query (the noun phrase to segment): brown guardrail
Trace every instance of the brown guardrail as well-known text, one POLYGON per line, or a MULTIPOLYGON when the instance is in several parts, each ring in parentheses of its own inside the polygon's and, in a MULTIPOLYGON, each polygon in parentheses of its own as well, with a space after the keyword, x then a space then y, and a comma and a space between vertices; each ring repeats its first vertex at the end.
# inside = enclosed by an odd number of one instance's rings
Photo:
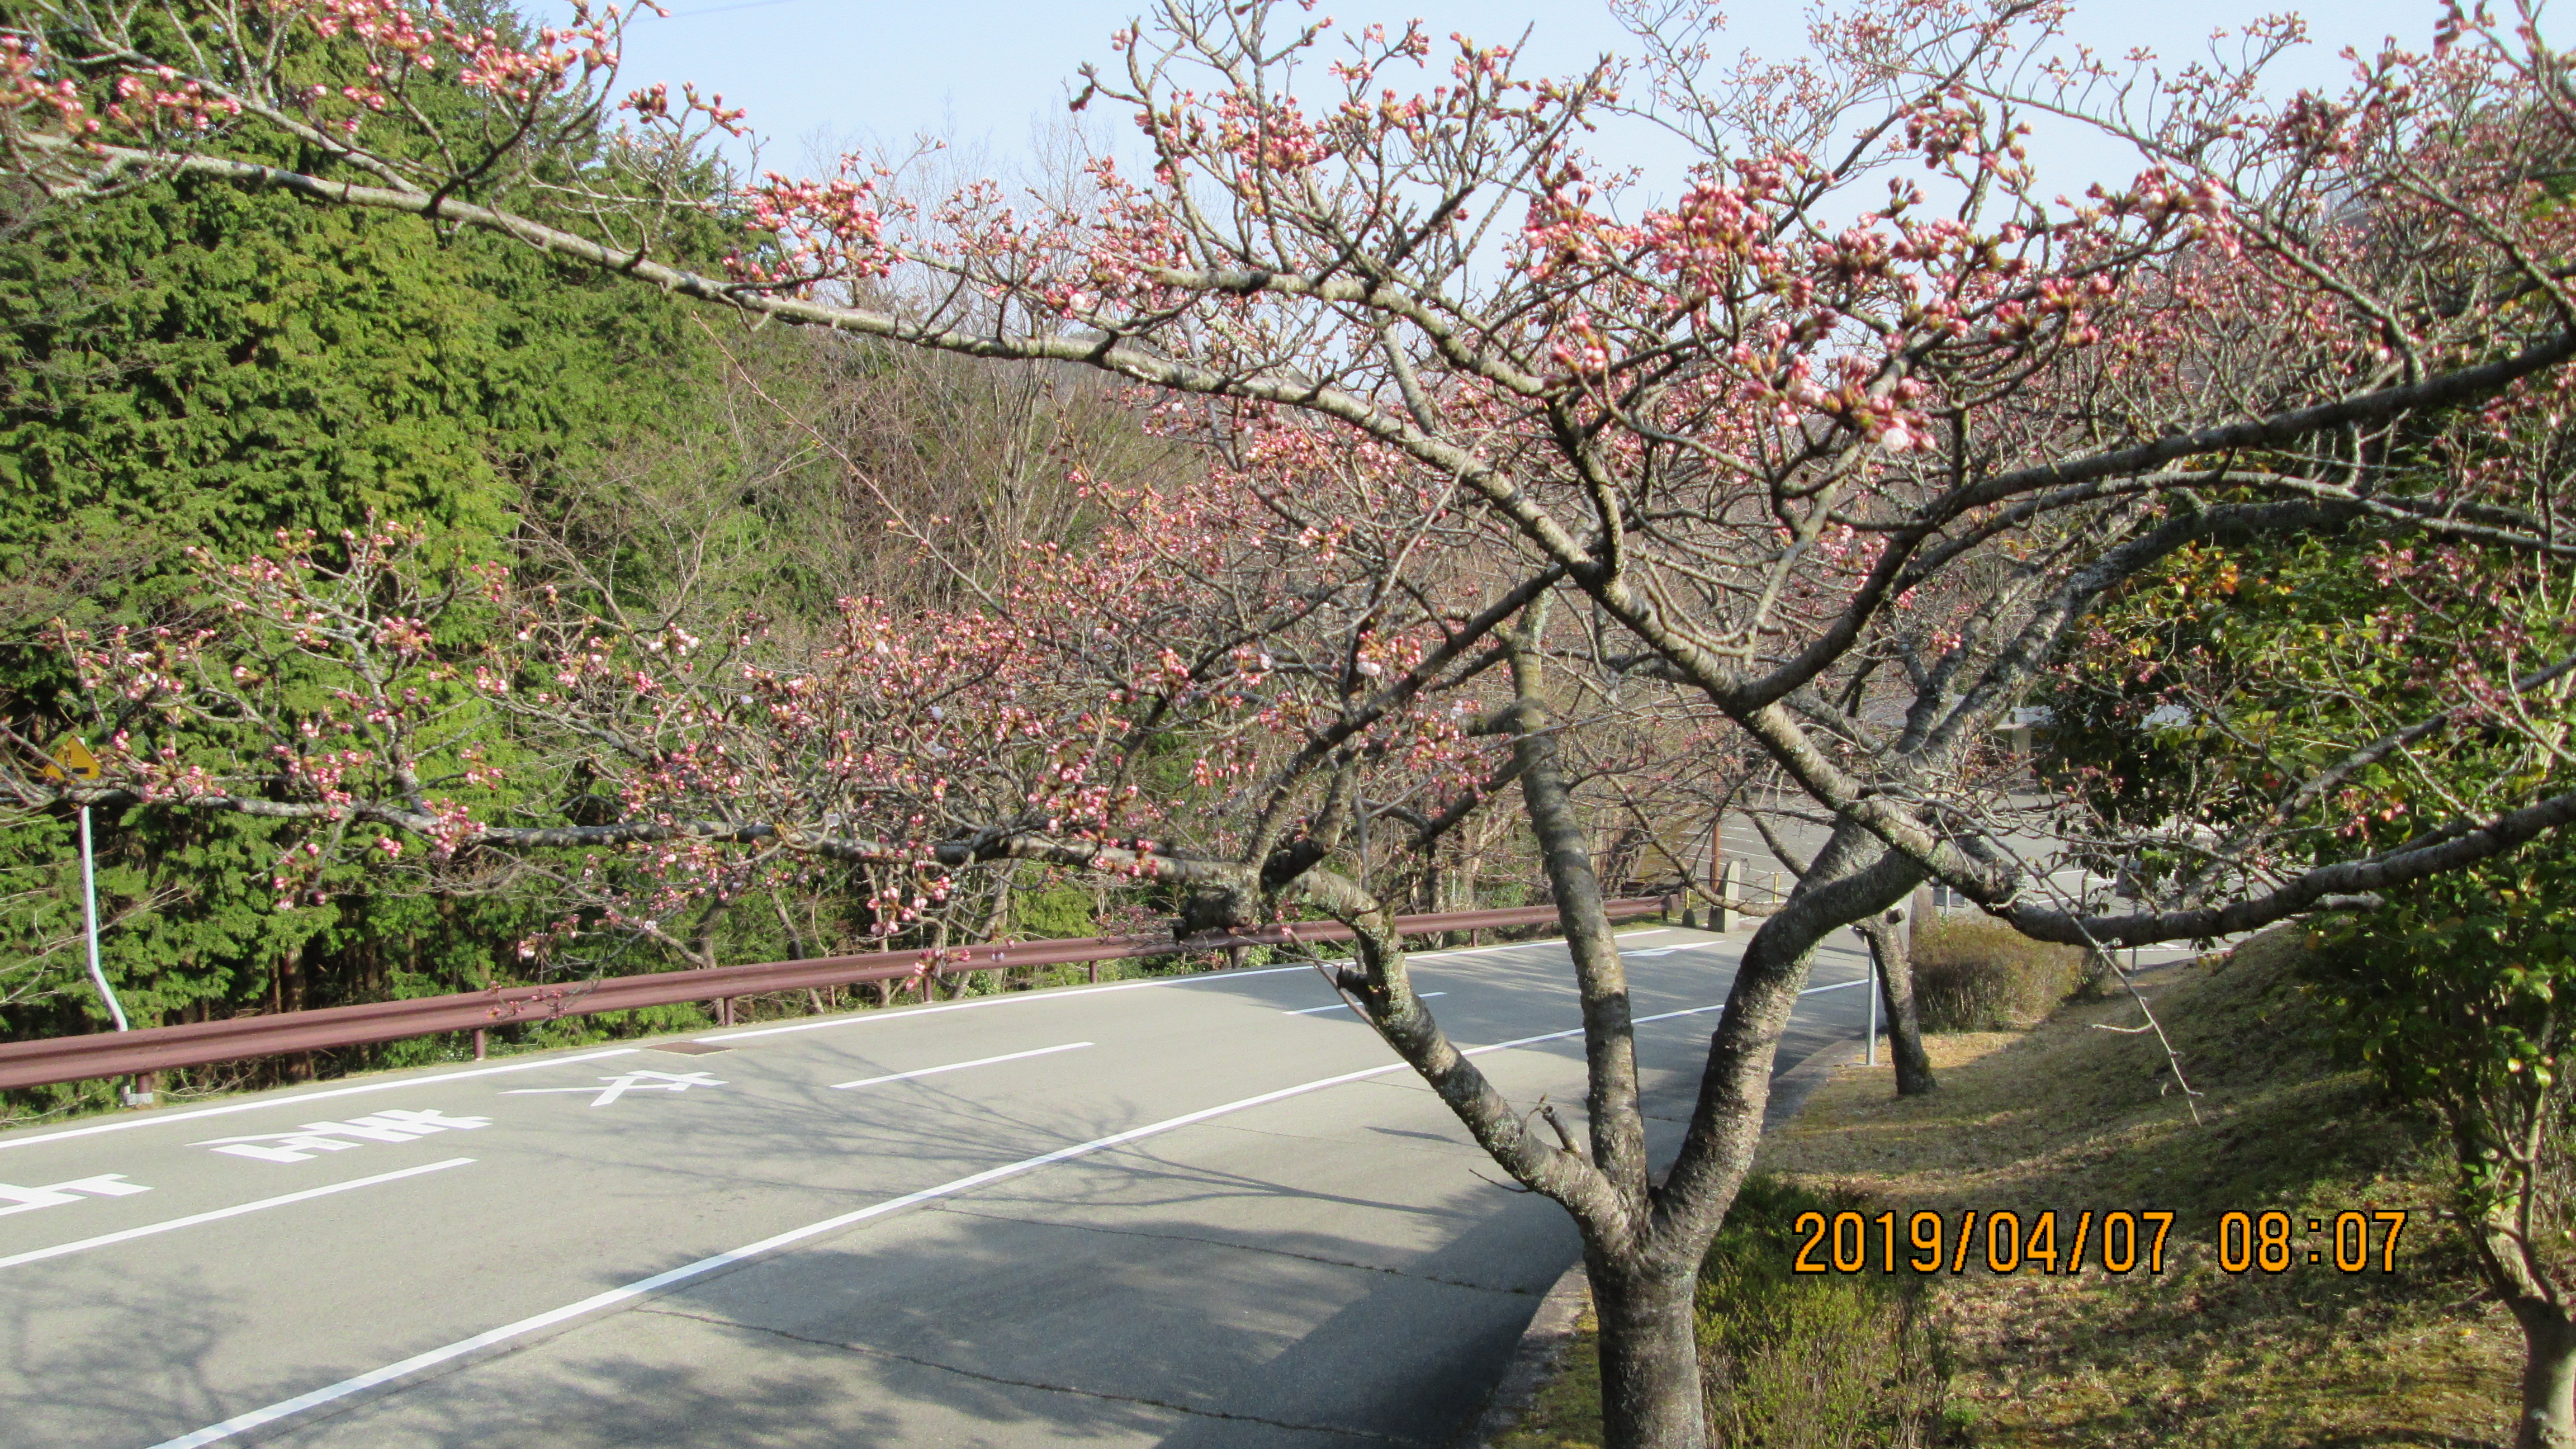
MULTIPOLYGON (((1349 926, 1327 921, 1290 923, 1185 938, 1148 934, 852 955, 605 978, 558 984, 498 986, 483 991, 233 1018, 228 1020, 0 1044, 0 1089, 125 1075, 661 1005, 882 981, 941 979, 962 973, 1072 964, 1239 947, 1350 940, 1349 926)), ((1551 923, 1558 919, 1553 905, 1397 917, 1397 929, 1409 935, 1551 923)), ((1671 913, 1672 897, 1618 899, 1607 904, 1613 920, 1671 913)))

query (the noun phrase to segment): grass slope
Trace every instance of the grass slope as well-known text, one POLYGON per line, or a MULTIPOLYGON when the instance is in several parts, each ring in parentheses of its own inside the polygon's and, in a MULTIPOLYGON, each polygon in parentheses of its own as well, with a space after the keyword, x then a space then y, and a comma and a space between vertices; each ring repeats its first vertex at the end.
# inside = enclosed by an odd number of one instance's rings
MULTIPOLYGON (((1931 1038, 1942 1090, 1926 1098, 1895 1100, 1886 1070, 1849 1069, 1823 1087, 1794 1122, 1765 1142, 1759 1170, 1795 1188, 1901 1210, 1993 1210, 2171 1209, 2178 1213, 2161 1275, 1998 1276, 1981 1268, 1933 1277, 1921 1308, 1944 1384, 1941 1438, 1974 1445, 2476 1445, 2508 1443, 2520 1338, 2506 1315, 2478 1298, 2457 1237, 2436 1223, 2442 1167, 2424 1130, 2378 1109, 2367 1081, 2330 1061, 2292 974, 2299 937, 2278 931, 2209 964, 2158 972, 2144 993, 2175 1043, 2201 1119, 2196 1126, 2158 1042, 2131 999, 2068 1003, 2034 1031, 1931 1038), (2343 1274, 2303 1260, 2312 1236, 2296 1233, 2297 1261, 2285 1274, 2223 1272, 2214 1246, 2220 1213, 2287 1210, 2296 1226, 2349 1209, 2410 1209, 2394 1273, 2343 1274)), ((1579 1389, 1560 1383, 1512 1445, 1566 1449, 1598 1436, 1579 1389)), ((1875 1445, 1886 1436, 1819 1425, 1765 1440, 1875 1445)))

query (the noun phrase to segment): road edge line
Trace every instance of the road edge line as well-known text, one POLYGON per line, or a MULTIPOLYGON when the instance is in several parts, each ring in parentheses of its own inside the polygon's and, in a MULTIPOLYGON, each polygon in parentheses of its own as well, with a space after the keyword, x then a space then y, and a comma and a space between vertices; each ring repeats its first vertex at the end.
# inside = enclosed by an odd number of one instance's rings
MULTIPOLYGON (((474 1353, 757 1259, 776 1250, 908 1208, 1226 1115, 1353 1082, 1411 1070, 1409 1064, 1400 1060, 1375 1067, 1339 1074, 1194 1111, 982 1171, 789 1230, 489 1330, 153 1445, 150 1449, 198 1449, 457 1360, 474 1353)), ((1470 1057, 1582 1035, 1581 1026, 1462 1050, 1470 1057)), ((1638 1017, 1636 1025, 1724 1010, 1722 1003, 1638 1017)))
POLYGON ((65 1243, 0 1257, 0 1270, 236 1216, 473 1163, 474 1159, 461 1157, 299 1191, 65 1243))

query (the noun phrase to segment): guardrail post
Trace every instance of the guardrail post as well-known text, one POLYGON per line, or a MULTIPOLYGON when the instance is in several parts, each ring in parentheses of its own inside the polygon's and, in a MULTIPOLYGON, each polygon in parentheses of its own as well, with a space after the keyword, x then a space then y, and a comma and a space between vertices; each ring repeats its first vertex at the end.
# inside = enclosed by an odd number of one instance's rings
POLYGON ((485 1029, 478 1028, 473 1031, 473 1059, 477 1061, 486 1060, 488 1052, 487 1034, 485 1029))

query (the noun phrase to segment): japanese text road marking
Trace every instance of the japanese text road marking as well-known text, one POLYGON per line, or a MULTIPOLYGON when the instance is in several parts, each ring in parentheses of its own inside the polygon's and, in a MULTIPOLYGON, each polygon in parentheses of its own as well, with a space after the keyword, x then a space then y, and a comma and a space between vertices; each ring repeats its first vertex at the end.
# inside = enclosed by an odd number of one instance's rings
POLYGON ((335 1184, 318 1187, 48 1247, 0 1257, 0 1270, 7 1268, 307 1200, 470 1164, 474 1159, 456 1158, 335 1184))
POLYGON ((123 1174, 106 1174, 39 1187, 21 1188, 0 1182, 0 1200, 14 1205, 0 1208, 0 1216, 78 1201, 83 1196, 125 1196, 149 1191, 149 1187, 125 1181, 123 1174))
POLYGON ((277 1163, 309 1161, 318 1153, 350 1150, 369 1142, 408 1142, 426 1135, 451 1130, 474 1130, 490 1125, 492 1118, 476 1116, 451 1116, 434 1109, 387 1110, 344 1121, 309 1122, 296 1131, 204 1140, 190 1145, 209 1146, 217 1152, 277 1163))
MULTIPOLYGON (((1340 1085, 1409 1070, 1402 1061, 1327 1077, 1184 1114, 986 1170, 793 1229, 608 1290, 236 1416, 156 1445, 151 1449, 197 1449, 505 1343, 751 1260, 782 1248, 926 1202, 952 1197, 999 1181, 1226 1115, 1340 1085)), ((1467 1049, 1462 1054, 1474 1056, 1582 1036, 1578 1027, 1467 1049)), ((1635 1025, 1722 1011, 1722 1004, 1636 1017, 1635 1025)))
POLYGON ((353 1086, 275 1096, 207 1108, 141 1114, 114 1121, 47 1132, 0 1135, 0 1151, 69 1139, 171 1124, 194 1119, 252 1111, 292 1108, 322 1099, 390 1091, 403 1091, 455 1080, 546 1069, 622 1055, 636 1055, 642 1048, 620 1047, 568 1056, 555 1056, 498 1066, 414 1076, 404 1076, 353 1086))
POLYGON ((546 1089, 509 1089, 504 1095, 594 1092, 596 1098, 589 1106, 596 1108, 608 1106, 629 1090, 654 1090, 680 1093, 695 1087, 721 1086, 727 1084, 702 1070, 675 1074, 648 1070, 637 1070, 614 1076, 600 1077, 605 1087, 569 1087, 546 1089))

